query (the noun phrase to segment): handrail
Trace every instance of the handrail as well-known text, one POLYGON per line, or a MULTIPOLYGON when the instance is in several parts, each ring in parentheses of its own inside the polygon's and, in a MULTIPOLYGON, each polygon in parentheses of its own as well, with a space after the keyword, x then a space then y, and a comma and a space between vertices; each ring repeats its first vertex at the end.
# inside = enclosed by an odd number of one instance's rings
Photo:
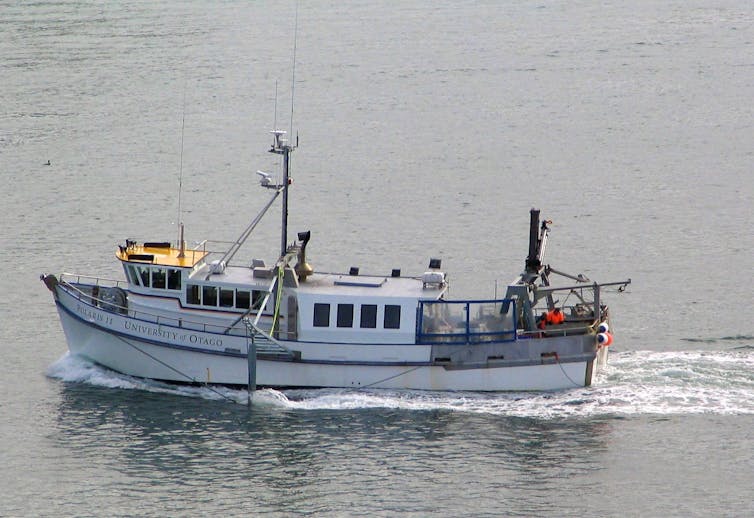
POLYGON ((88 275, 78 274, 64 272, 60 274, 60 281, 64 281, 64 278, 76 278, 78 283, 82 279, 87 279, 94 280, 96 286, 113 287, 112 286, 101 284, 100 281, 106 281, 112 283, 114 283, 115 287, 127 286, 130 284, 126 281, 92 276, 88 275))
MULTIPOLYGON (((61 274, 61 278, 58 284, 63 286, 63 289, 70 288, 73 292, 77 293, 76 298, 87 305, 97 307, 98 305, 93 304, 89 301, 95 301, 104 305, 128 312, 128 307, 118 305, 95 296, 92 294, 88 294, 72 284, 63 280, 63 274, 61 274)), ((101 286, 105 288, 112 288, 112 286, 101 286)), ((98 283, 95 287, 101 287, 98 283)), ((87 276, 79 276, 85 278, 87 276)), ((120 287, 116 285, 115 287, 120 287)))
MULTIPOLYGON (((245 328, 239 327, 233 327, 224 333, 225 326, 216 324, 212 324, 179 318, 174 318, 147 312, 134 310, 125 306, 121 306, 86 293, 77 287, 70 283, 62 280, 62 273, 60 287, 65 290, 82 303, 88 306, 108 310, 101 306, 91 302, 96 301, 103 304, 123 311, 121 313, 128 317, 144 322, 178 328, 217 334, 228 334, 234 329, 239 332, 245 328)), ((103 286, 110 288, 111 286, 103 286)))
POLYGON ((569 325, 567 322, 563 324, 553 325, 548 325, 543 329, 529 330, 531 331, 523 330, 518 330, 517 332, 519 336, 535 336, 545 332, 548 336, 559 335, 565 336, 571 334, 585 334, 594 329, 593 325, 569 325))
POLYGON ((622 281, 606 283, 583 283, 578 285, 557 287, 545 286, 535 286, 534 291, 539 294, 545 294, 560 291, 580 290, 587 289, 595 289, 595 287, 599 288, 611 286, 626 286, 632 283, 630 278, 625 281, 622 281))
POLYGON ((262 344, 257 344, 257 352, 278 353, 284 353, 287 355, 294 356, 295 354, 292 350, 285 346, 276 339, 259 328, 247 318, 244 318, 243 321, 249 333, 251 333, 250 337, 258 337, 263 340, 262 344))
POLYGON ((421 333, 419 336, 419 343, 428 344, 457 345, 464 345, 470 343, 482 343, 504 341, 515 341, 517 334, 516 329, 509 329, 511 330, 499 331, 468 332, 454 333, 421 333))

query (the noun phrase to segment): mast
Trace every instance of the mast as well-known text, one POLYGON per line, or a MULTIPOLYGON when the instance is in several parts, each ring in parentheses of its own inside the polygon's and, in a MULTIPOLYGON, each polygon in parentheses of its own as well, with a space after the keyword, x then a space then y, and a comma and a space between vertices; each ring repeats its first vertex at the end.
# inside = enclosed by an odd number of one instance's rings
MULTIPOLYGON (((283 176, 281 184, 283 192, 282 207, 281 238, 280 257, 283 258, 287 251, 288 190, 290 184, 292 183, 289 174, 290 154, 296 147, 289 145, 287 139, 281 138, 287 132, 275 129, 272 132, 275 138, 273 145, 269 152, 283 155, 283 176)), ((291 85, 291 104, 290 123, 289 130, 293 132, 294 101, 296 56, 297 44, 298 12, 298 1, 296 4, 294 31, 293 54, 291 85)), ((277 85, 276 87, 276 106, 277 104, 277 85)))
POLYGON ((290 177, 290 153, 296 148, 288 144, 287 140, 281 137, 287 133, 282 130, 273 130, 274 140, 272 147, 269 151, 275 154, 279 154, 283 156, 283 176, 281 184, 283 197, 282 202, 281 239, 281 257, 285 256, 287 249, 288 204, 288 195, 289 185, 292 183, 290 177))

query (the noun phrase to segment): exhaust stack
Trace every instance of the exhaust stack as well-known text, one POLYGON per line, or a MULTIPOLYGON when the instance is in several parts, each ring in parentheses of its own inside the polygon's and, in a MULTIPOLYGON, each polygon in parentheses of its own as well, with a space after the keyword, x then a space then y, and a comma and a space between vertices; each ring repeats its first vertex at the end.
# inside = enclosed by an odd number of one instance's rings
POLYGON ((303 232, 299 232, 297 237, 301 243, 298 255, 298 261, 294 268, 300 282, 305 282, 306 278, 313 273, 313 268, 306 261, 306 247, 311 237, 311 231, 307 231, 303 232))
POLYGON ((530 216, 529 254, 526 260, 526 266, 525 273, 536 276, 542 268, 550 229, 548 225, 553 222, 549 220, 542 221, 540 226, 539 209, 530 209, 530 216))
POLYGON ((527 273, 536 274, 542 265, 539 259, 539 239, 538 235, 540 210, 532 208, 530 211, 530 224, 529 247, 528 256, 525 263, 527 273))

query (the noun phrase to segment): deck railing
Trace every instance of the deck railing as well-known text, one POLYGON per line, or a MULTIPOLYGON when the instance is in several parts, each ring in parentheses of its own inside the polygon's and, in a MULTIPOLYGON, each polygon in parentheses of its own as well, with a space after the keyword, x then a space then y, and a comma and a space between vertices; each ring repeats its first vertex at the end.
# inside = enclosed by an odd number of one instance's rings
POLYGON ((128 284, 124 281, 73 274, 61 274, 60 280, 63 288, 83 304, 126 316, 144 322, 184 329, 219 334, 246 335, 246 328, 242 321, 238 321, 235 326, 228 330, 228 324, 211 324, 178 318, 168 317, 160 314, 130 309, 125 305, 116 304, 105 295, 105 290, 116 288, 122 289, 128 284))
POLYGON ((92 286, 111 287, 120 287, 124 289, 128 287, 128 282, 123 280, 119 280, 85 275, 68 273, 61 273, 59 281, 71 284, 91 284, 92 286))

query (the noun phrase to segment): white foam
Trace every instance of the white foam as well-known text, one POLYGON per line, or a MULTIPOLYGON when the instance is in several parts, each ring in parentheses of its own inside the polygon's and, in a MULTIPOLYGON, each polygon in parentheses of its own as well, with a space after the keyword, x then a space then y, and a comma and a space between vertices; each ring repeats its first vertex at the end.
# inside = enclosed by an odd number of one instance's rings
POLYGON ((120 375, 111 371, 105 370, 90 362, 82 358, 71 355, 67 352, 47 369, 47 375, 68 382, 76 382, 112 388, 120 388, 129 389, 138 388, 137 379, 120 375))
MULTIPOLYGON (((557 418, 652 414, 754 414, 754 351, 748 349, 719 352, 692 351, 688 352, 663 352, 637 351, 612 354, 609 366, 592 387, 553 392, 527 393, 498 393, 492 394, 414 391, 329 389, 280 391, 265 389, 254 393, 252 404, 273 409, 303 411, 384 408, 417 411, 439 410, 522 417, 557 418)), ((248 396, 247 391, 216 387, 180 386, 138 379, 118 374, 67 354, 48 368, 48 375, 65 381, 83 383, 110 388, 133 389, 246 404, 248 396)))
POLYGON ((95 386, 132 390, 141 390, 158 393, 215 400, 227 400, 246 403, 247 399, 246 391, 233 390, 223 387, 201 387, 171 384, 137 378, 117 373, 97 365, 85 359, 66 353, 47 369, 47 376, 69 382, 83 383, 95 386))

